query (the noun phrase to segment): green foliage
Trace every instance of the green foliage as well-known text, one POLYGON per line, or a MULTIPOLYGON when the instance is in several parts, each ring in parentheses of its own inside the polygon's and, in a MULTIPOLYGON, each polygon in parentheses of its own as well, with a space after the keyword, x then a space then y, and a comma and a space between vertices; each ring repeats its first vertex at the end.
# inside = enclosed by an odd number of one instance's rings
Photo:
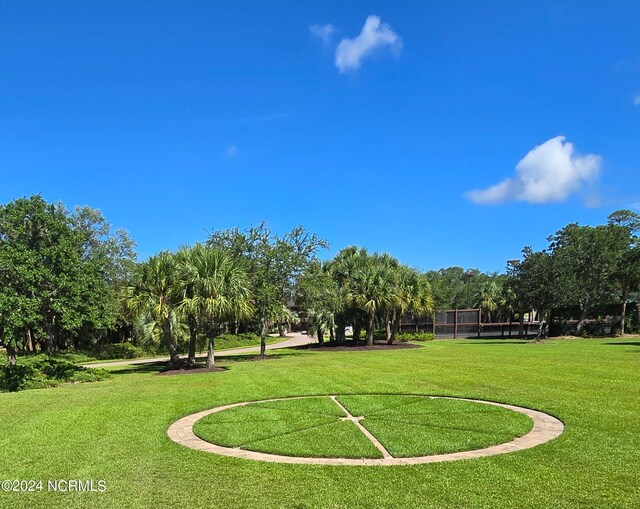
POLYGON ((107 371, 101 369, 85 368, 66 361, 47 356, 34 356, 20 359, 19 363, 15 365, 6 364, 2 366, 0 373, 0 391, 12 392, 29 389, 52 387, 62 383, 99 381, 111 376, 107 371))
POLYGON ((259 226, 250 228, 243 233, 237 228, 213 232, 207 242, 208 247, 216 247, 230 253, 246 264, 253 295, 253 306, 260 323, 260 332, 263 343, 271 324, 276 323, 282 315, 283 308, 296 298, 297 281, 300 276, 316 258, 319 249, 328 247, 327 243, 313 234, 308 233, 302 226, 298 226, 283 236, 274 235, 263 222, 259 226))
POLYGON ((428 333, 424 332, 420 333, 408 332, 397 333, 396 339, 401 342, 416 341, 431 341, 435 339, 433 333, 428 333))
POLYGON ((29 342, 38 342, 45 349, 77 347, 100 340, 116 322, 118 291, 133 263, 133 244, 123 231, 113 232, 99 212, 85 207, 71 214, 60 204, 49 204, 38 195, 28 198, 22 198, 0 207, 0 341, 17 349, 27 347, 29 342))
POLYGON ((93 357, 97 359, 130 359, 143 357, 149 354, 151 352, 146 351, 141 348, 130 343, 118 343, 114 344, 109 344, 103 345, 93 352, 92 353, 93 357))

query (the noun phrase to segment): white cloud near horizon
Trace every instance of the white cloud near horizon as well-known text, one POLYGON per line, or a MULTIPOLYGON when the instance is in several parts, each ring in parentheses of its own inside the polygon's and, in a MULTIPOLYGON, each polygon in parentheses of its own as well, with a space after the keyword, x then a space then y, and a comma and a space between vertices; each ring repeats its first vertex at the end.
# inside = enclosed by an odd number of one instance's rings
POLYGON ((311 34, 319 38, 326 45, 330 44, 331 41, 336 30, 332 24, 328 23, 323 25, 318 24, 314 24, 309 27, 311 34))
POLYGON ((398 56, 402 48, 402 41, 399 35, 393 31, 389 25, 381 22, 381 20, 378 16, 370 15, 367 18, 360 34, 353 39, 343 38, 337 46, 335 54, 335 64, 340 72, 346 72, 352 70, 357 70, 361 65, 363 60, 374 53, 386 49, 390 51, 395 55, 398 56))
POLYGON ((574 153, 574 145, 566 140, 565 136, 556 136, 531 150, 516 166, 516 175, 486 189, 474 190, 466 193, 467 198, 477 204, 492 204, 515 200, 535 203, 562 202, 572 193, 580 189, 583 183, 590 182, 598 177, 602 161, 601 156, 593 154, 581 155, 574 153))

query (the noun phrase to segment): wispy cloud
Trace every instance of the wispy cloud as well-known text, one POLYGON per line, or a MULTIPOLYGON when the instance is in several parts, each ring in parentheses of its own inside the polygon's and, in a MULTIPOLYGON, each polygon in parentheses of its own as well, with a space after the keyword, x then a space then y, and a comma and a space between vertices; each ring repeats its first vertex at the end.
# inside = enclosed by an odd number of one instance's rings
POLYGON ((535 203, 562 202, 572 193, 580 189, 582 184, 596 179, 600 170, 602 159, 599 155, 590 154, 582 156, 574 153, 574 145, 566 140, 564 136, 557 136, 534 148, 516 165, 516 177, 507 179, 486 189, 469 191, 466 196, 473 202, 479 204, 491 204, 514 200, 535 203))
POLYGON ((335 54, 335 64, 340 72, 346 72, 352 70, 357 70, 361 65, 364 59, 378 52, 386 50, 391 51, 394 55, 398 56, 402 48, 402 41, 399 35, 391 29, 389 25, 381 22, 380 17, 371 15, 367 18, 360 34, 353 39, 343 38, 337 46, 335 54))
POLYGON ((640 105, 640 93, 638 94, 636 94, 633 99, 633 104, 636 105, 640 105))
POLYGON ((226 153, 227 157, 234 158, 238 155, 239 152, 237 146, 233 145, 231 145, 226 149, 226 153))
POLYGON ((330 44, 336 31, 336 29, 332 24, 328 23, 323 25, 314 24, 309 27, 311 34, 319 38, 326 45, 330 44))

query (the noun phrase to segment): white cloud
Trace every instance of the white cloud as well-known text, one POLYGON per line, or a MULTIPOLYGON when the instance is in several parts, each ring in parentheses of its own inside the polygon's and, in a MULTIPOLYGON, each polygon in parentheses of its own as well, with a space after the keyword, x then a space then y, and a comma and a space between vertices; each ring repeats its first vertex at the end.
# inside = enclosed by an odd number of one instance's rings
POLYGON ((361 65, 363 59, 377 51, 387 49, 398 55, 402 47, 402 39, 391 28, 387 23, 381 23, 379 16, 369 16, 366 20, 361 32, 358 36, 352 39, 345 38, 340 41, 335 53, 335 63, 340 72, 344 72, 358 69, 361 65))
POLYGON ((237 156, 238 154, 238 148, 234 145, 230 145, 226 150, 226 154, 227 156, 232 158, 237 156))
POLYGON ((636 105, 640 105, 640 94, 638 94, 634 96, 633 100, 633 104, 636 105))
POLYGON ((322 40, 324 44, 329 44, 331 41, 336 29, 332 24, 323 24, 325 25, 314 24, 309 27, 311 34, 317 37, 322 40))
POLYGON ((572 143, 565 141, 565 136, 557 136, 536 147, 527 154, 516 166, 516 176, 482 190, 474 190, 467 193, 467 197, 474 203, 481 204, 498 203, 513 200, 535 203, 560 202, 565 200, 568 195, 578 190, 584 182, 592 181, 598 176, 602 160, 600 156, 592 154, 582 156, 574 153, 574 147, 572 143))

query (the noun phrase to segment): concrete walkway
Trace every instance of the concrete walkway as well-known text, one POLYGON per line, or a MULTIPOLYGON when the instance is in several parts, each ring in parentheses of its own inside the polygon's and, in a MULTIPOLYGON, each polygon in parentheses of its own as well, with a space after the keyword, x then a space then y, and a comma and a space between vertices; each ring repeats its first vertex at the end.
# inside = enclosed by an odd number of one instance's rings
MULTIPOLYGON (((380 445, 379 449, 385 457, 377 459, 302 457, 286 456, 220 446, 201 439, 193 433, 193 425, 205 416, 232 408, 253 404, 294 399, 305 399, 311 396, 299 396, 297 397, 283 398, 230 404, 203 411, 183 417, 170 426, 167 433, 170 439, 188 448, 230 457, 269 462, 312 465, 357 466, 377 466, 414 465, 477 458, 519 451, 540 445, 558 437, 564 431, 564 424, 558 419, 545 413, 521 407, 487 401, 462 398, 423 396, 422 397, 436 399, 452 399, 497 406, 526 415, 533 421, 533 428, 529 433, 506 443, 475 450, 415 457, 397 458, 392 456, 380 445)), ((363 418, 354 417, 345 409, 348 419, 353 421, 362 431, 362 426, 359 421, 363 418)), ((379 442, 368 431, 364 434, 378 447, 379 442)), ((336 395, 328 395, 335 402, 336 395)))
MULTIPOLYGON (((163 362, 169 362, 169 356, 140 359, 134 359, 119 361, 82 364, 83 367, 98 368, 116 366, 136 365, 141 364, 163 362)), ((291 333, 286 340, 266 345, 267 350, 273 350, 305 345, 316 342, 316 340, 302 333, 291 333)), ((260 345, 253 347, 248 347, 216 351, 215 357, 231 356, 250 353, 260 353, 260 345)), ((196 359, 202 359, 206 358, 206 354, 199 354, 196 359)), ((186 355, 180 356, 186 358, 186 355)))

